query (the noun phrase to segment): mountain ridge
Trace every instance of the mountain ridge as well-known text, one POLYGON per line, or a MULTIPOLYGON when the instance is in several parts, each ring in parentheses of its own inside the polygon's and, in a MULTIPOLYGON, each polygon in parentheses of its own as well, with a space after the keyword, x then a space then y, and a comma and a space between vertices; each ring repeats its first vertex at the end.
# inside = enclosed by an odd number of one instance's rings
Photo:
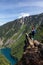
POLYGON ((15 33, 19 32, 20 29, 24 26, 25 26, 25 31, 27 31, 25 32, 30 31, 31 27, 34 25, 36 27, 40 25, 41 24, 43 24, 42 20, 43 22, 43 14, 39 14, 37 15, 33 15, 25 17, 23 17, 19 19, 17 19, 13 21, 7 23, 2 26, 0 26, 0 37, 3 41, 3 43, 6 43, 8 39, 10 39, 15 33))
POLYGON ((5 48, 8 47, 9 48, 10 47, 11 50, 11 53, 10 52, 11 56, 16 57, 18 59, 18 61, 20 61, 20 59, 22 58, 23 52, 25 50, 23 49, 25 44, 24 44, 24 41, 25 41, 25 33, 28 33, 29 34, 29 32, 31 32, 32 29, 32 27, 34 25, 35 29, 36 29, 36 35, 35 35, 35 39, 38 40, 40 43, 43 43, 43 14, 38 14, 38 15, 32 15, 28 17, 24 17, 24 18, 23 17, 19 19, 16 19, 16 20, 12 21, 3 25, 3 26, 0 26, 0 38, 2 43, 0 43, 0 48, 5 48), (2 44, 3 43, 3 44, 2 44))

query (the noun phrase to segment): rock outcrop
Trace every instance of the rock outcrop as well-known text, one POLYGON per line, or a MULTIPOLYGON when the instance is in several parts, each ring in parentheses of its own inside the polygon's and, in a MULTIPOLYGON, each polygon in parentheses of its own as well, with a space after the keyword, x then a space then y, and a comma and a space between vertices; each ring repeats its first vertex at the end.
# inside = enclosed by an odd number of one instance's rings
POLYGON ((43 44, 39 42, 36 40, 34 40, 34 43, 26 34, 25 46, 24 47, 24 51, 23 55, 21 59, 16 65, 43 65, 43 44))

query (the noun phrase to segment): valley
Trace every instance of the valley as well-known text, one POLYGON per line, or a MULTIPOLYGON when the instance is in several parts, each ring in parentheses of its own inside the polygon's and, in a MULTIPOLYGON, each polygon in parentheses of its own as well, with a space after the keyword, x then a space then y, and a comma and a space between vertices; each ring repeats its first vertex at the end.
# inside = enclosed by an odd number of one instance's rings
MULTIPOLYGON (((7 23, 2 26, 0 26, 0 49, 8 48, 9 49, 10 48, 12 50, 10 51, 11 56, 13 56, 14 58, 16 57, 18 59, 18 62, 22 58, 22 54, 23 54, 24 41, 25 41, 25 33, 28 33, 29 34, 29 32, 31 32, 32 27, 34 25, 35 28, 36 28, 36 35, 35 35, 35 39, 41 42, 41 43, 43 43, 43 13, 37 15, 32 15, 27 17, 21 18, 20 19, 16 19, 17 20, 11 21, 11 22, 7 23)), ((4 64, 1 64, 1 65, 4 65, 4 64)), ((7 59, 9 59, 6 57, 7 59)), ((8 65, 7 63, 6 65, 8 65)), ((13 65, 12 63, 11 65, 13 65)), ((7 51, 6 52, 7 52, 7 51)), ((1 52, 0 52, 1 53, 1 52)), ((9 52, 8 53, 9 53, 9 52)), ((2 54, 3 55, 3 54, 2 54)), ((2 57, 3 57, 3 56, 2 57)), ((1 59, 0 59, 1 60, 1 59)), ((15 64, 15 63, 14 63, 15 64)))

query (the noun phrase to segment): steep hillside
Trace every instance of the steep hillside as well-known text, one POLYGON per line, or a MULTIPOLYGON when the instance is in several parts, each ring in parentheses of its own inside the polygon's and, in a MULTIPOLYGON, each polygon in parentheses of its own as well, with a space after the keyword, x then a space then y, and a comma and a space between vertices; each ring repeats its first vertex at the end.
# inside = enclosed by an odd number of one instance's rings
MULTIPOLYGON (((33 15, 28 17, 17 19, 6 24, 2 26, 0 26, 0 37, 3 41, 4 45, 11 37, 15 36, 13 37, 15 37, 19 36, 18 34, 21 34, 19 32, 20 30, 22 33, 21 29, 25 29, 24 33, 25 32, 29 32, 30 31, 32 26, 34 25, 36 28, 42 23, 43 23, 43 14, 38 14, 40 15, 33 15), (17 36, 16 35, 16 32, 17 34, 18 32, 17 36), (25 26, 25 28, 22 27, 25 26), (15 35, 14 35, 14 34, 15 34, 15 35)), ((14 39, 15 38, 13 38, 13 39, 14 39)))
POLYGON ((6 25, 0 26, 0 37, 3 43, 2 45, 3 47, 10 47, 12 51, 11 52, 12 55, 13 55, 13 58, 14 56, 17 57, 20 60, 21 57, 22 57, 22 54, 23 54, 24 40, 25 40, 25 33, 28 33, 31 32, 31 28, 32 28, 32 26, 34 25, 36 29, 37 29, 36 36, 35 36, 35 39, 40 40, 41 42, 43 42, 43 38, 42 37, 43 36, 43 13, 42 14, 38 14, 38 15, 32 15, 28 17, 25 17, 24 18, 23 17, 19 19, 16 19, 16 20, 10 22, 5 24, 6 25), (39 31, 41 31, 39 32, 39 31), (40 34, 39 34, 40 33, 40 34), (40 37, 40 38, 39 38, 40 37))
POLYGON ((37 31, 35 37, 36 39, 43 43, 43 24, 41 24, 37 29, 37 31))
POLYGON ((16 65, 43 65, 43 43, 38 42, 40 41, 34 40, 34 43, 32 39, 31 40, 27 34, 26 35, 25 43, 23 44, 25 44, 23 48, 23 52, 24 51, 20 60, 16 65))
MULTIPOLYGON (((32 46, 28 44, 28 46, 25 46, 26 49, 25 50, 23 53, 22 57, 18 63, 15 65, 43 65, 43 44, 40 43, 40 44, 35 43, 38 45, 34 46, 34 47, 35 48, 31 47, 32 46)), ((38 40, 37 42, 39 43, 38 40)), ((27 43, 25 44, 27 45, 27 43)), ((29 40, 28 39, 28 41, 29 41, 29 40)), ((34 39, 34 41, 35 41, 35 40, 34 39)), ((31 44, 31 43, 30 42, 30 44, 31 44)), ((33 44, 34 44, 34 43, 33 42, 33 44)))
POLYGON ((16 31, 17 33, 20 28, 21 24, 22 23, 17 22, 20 20, 17 20, 10 22, 0 27, 0 36, 3 40, 4 38, 4 42, 8 39, 13 36, 14 33, 15 35, 16 31))
POLYGON ((39 14, 41 15, 38 15, 27 17, 24 19, 25 21, 26 26, 24 32, 20 38, 19 37, 18 41, 14 42, 16 43, 12 45, 12 52, 11 52, 13 56, 16 56, 20 61, 21 56, 22 58, 24 44, 25 36, 26 31, 28 34, 31 30, 32 25, 33 27, 33 23, 36 29, 36 32, 35 39, 39 40, 41 43, 43 39, 42 37, 43 35, 43 18, 42 20, 43 16, 43 15, 39 14), (40 32, 38 31, 40 30, 40 32), (30 22, 30 20, 31 20, 31 21, 30 22), (40 28, 41 28, 42 29, 40 29, 40 28), (40 34, 41 34, 41 35, 40 36, 40 34), (40 38, 39 39, 39 37, 40 37, 40 38))

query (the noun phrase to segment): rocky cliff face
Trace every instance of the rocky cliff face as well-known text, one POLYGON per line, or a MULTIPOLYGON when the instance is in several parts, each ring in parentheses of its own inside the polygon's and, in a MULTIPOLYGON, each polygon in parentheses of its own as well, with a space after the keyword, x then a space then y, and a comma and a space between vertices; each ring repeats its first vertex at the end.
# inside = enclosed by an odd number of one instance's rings
POLYGON ((26 43, 25 43, 23 56, 22 56, 21 60, 15 65, 43 65, 43 44, 39 42, 36 40, 34 40, 34 43, 28 38, 28 40, 24 40, 28 42, 26 43), (32 43, 33 43, 32 47, 31 44, 32 43), (29 42, 30 40, 31 42, 31 43, 29 42), (27 46, 27 44, 28 44, 28 45, 27 46), (34 48, 33 46, 34 45, 34 48))

